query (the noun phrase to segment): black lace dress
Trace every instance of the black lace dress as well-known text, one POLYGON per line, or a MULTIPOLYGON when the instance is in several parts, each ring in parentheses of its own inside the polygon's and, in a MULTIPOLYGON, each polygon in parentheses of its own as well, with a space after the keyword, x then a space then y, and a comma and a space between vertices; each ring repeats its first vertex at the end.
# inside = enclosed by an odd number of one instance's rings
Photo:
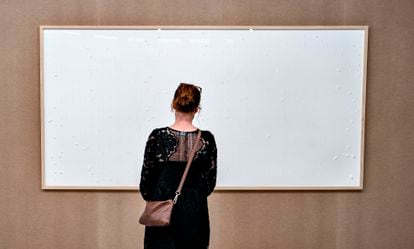
MULTIPOLYGON (((206 249, 209 245, 210 231, 207 198, 215 188, 217 169, 216 165, 217 151, 214 137, 211 132, 202 130, 201 135, 201 142, 196 150, 195 155, 177 203, 174 205, 170 225, 166 227, 145 227, 144 249, 206 249)), ((188 155, 195 142, 198 130, 189 132, 178 131, 168 127, 153 129, 146 144, 140 182, 140 190, 142 197, 146 200, 160 200, 173 199, 186 165, 188 155)))

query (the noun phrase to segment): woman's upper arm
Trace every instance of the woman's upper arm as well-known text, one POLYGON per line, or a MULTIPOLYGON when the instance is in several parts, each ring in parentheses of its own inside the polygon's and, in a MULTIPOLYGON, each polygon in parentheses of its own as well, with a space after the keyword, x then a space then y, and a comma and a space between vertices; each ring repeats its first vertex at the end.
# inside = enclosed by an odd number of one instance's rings
POLYGON ((213 191, 216 185, 217 167, 217 148, 214 136, 213 134, 209 132, 208 140, 209 146, 208 145, 209 151, 208 155, 209 155, 208 161, 209 159, 209 166, 206 173, 204 177, 206 182, 206 196, 210 195, 213 191))
POLYGON ((157 139, 156 129, 154 129, 149 136, 147 140, 144 152, 143 164, 142 165, 140 183, 140 190, 142 197, 146 200, 150 199, 152 195, 152 191, 154 184, 154 172, 157 161, 156 159, 157 139))

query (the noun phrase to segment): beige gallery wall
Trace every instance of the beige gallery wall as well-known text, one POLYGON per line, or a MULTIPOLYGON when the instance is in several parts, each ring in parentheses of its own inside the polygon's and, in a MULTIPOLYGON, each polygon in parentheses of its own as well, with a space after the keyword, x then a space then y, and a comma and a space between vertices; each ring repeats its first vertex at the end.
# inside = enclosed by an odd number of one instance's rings
POLYGON ((71 190, 41 191, 41 161, 39 65, 39 25, 369 25, 369 41, 366 108, 364 189, 360 191, 273 191, 269 192, 217 191, 210 197, 211 229, 211 248, 216 249, 394 249, 414 249, 414 74, 413 70, 414 20, 414 0, 393 1, 355 0, 273 0, 155 0, 149 1, 93 0, 0 0, 0 170, 0 249, 67 249, 82 248, 125 249, 142 248, 143 227, 137 224, 137 217, 144 204, 136 191, 77 191, 71 190))

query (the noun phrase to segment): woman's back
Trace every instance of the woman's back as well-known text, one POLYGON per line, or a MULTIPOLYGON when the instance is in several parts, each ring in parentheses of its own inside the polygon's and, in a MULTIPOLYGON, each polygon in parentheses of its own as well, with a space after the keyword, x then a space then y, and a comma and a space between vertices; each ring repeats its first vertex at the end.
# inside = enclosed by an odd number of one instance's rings
MULTIPOLYGON (((213 134, 208 131, 201 131, 201 142, 196 149, 192 163, 177 203, 173 209, 170 226, 166 227, 146 227, 145 238, 144 242, 145 248, 190 248, 194 249, 207 247, 209 243, 209 219, 208 212, 207 197, 214 189, 216 182, 216 177, 217 169, 216 164, 217 152, 216 145, 213 134)), ((141 193, 145 200, 161 200, 172 199, 174 195, 184 171, 189 153, 194 144, 198 130, 186 132, 176 130, 169 127, 165 127, 152 130, 148 139, 145 150, 143 167, 142 167, 140 187, 141 193)))

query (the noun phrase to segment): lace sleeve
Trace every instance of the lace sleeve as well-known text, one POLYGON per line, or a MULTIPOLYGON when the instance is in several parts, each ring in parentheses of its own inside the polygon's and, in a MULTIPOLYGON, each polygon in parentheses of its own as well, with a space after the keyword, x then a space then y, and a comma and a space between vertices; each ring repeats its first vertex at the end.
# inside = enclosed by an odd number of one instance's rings
POLYGON ((154 129, 149 136, 145 147, 143 163, 141 172, 140 185, 139 185, 141 196, 142 194, 143 199, 147 201, 151 199, 152 194, 152 190, 154 187, 155 170, 156 158, 156 133, 154 129))
POLYGON ((204 192, 206 196, 209 196, 213 191, 216 185, 217 167, 217 149, 215 141, 213 134, 210 133, 210 136, 208 140, 209 146, 209 166, 207 170, 203 173, 202 178, 203 183, 202 186, 204 186, 204 192))

